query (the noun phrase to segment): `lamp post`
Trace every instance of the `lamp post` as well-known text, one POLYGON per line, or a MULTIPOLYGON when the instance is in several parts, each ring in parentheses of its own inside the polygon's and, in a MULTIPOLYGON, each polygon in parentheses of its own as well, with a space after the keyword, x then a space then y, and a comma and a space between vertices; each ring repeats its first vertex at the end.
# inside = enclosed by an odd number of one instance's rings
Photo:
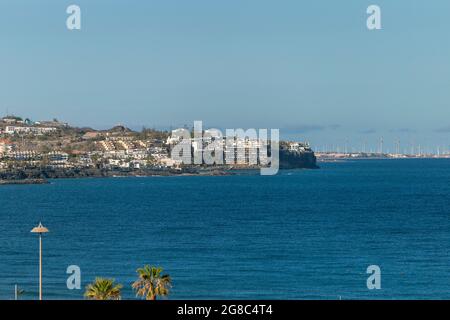
POLYGON ((39 300, 42 300, 42 235, 43 233, 47 233, 50 231, 45 227, 43 226, 41 222, 40 222, 38 226, 34 227, 31 231, 33 233, 38 233, 39 235, 39 300))

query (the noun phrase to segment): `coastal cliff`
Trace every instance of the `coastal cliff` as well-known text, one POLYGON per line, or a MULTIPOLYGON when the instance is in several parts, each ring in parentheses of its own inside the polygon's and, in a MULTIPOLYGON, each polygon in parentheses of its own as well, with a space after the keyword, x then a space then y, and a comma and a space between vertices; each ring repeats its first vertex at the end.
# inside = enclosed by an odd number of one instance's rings
POLYGON ((299 144, 293 147, 287 144, 281 143, 280 146, 280 169, 298 169, 302 168, 309 169, 318 169, 316 157, 313 150, 307 145, 303 144, 299 144))

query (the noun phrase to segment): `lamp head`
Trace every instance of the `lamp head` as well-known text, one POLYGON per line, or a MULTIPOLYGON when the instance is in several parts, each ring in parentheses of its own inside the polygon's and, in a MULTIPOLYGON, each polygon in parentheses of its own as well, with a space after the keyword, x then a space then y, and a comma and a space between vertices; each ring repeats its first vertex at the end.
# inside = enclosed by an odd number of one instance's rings
POLYGON ((47 233, 50 231, 47 228, 43 226, 41 222, 39 222, 39 225, 35 227, 30 231, 33 233, 37 233, 41 234, 42 233, 47 233))

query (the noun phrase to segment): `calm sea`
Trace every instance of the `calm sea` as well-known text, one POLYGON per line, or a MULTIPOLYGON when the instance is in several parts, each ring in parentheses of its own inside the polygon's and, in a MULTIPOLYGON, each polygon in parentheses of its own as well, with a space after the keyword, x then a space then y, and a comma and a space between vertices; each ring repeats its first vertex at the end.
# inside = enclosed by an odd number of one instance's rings
POLYGON ((166 177, 54 180, 50 185, 0 186, 0 299, 13 299, 14 284, 25 290, 24 299, 36 299, 38 287, 38 238, 29 231, 41 220, 51 231, 44 239, 44 299, 81 299, 85 286, 97 276, 112 277, 124 285, 123 298, 135 298, 130 286, 135 278, 135 270, 144 264, 161 265, 173 278, 172 299, 249 299, 407 299, 414 298, 437 299, 450 298, 450 160, 362 160, 337 163, 323 163, 320 170, 282 171, 280 175, 271 177, 255 175, 204 177, 166 177), (68 290, 66 286, 68 265, 79 265, 82 275, 82 290, 68 290), (368 265, 378 265, 381 269, 381 290, 367 290, 368 265))

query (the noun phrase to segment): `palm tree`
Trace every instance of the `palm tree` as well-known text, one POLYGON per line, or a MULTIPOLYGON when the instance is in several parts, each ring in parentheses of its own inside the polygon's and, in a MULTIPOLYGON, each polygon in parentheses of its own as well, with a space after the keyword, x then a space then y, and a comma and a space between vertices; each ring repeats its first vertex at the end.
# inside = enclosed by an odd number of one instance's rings
POLYGON ((146 300, 156 300, 157 296, 161 296, 163 297, 168 296, 171 285, 171 279, 169 275, 162 275, 163 268, 146 265, 142 268, 137 269, 138 279, 132 284, 132 288, 136 291, 136 296, 145 297, 146 300))
POLYGON ((115 284, 115 280, 113 279, 102 278, 98 277, 95 281, 87 286, 84 296, 90 300, 121 300, 121 290, 123 286, 120 284, 115 284))

